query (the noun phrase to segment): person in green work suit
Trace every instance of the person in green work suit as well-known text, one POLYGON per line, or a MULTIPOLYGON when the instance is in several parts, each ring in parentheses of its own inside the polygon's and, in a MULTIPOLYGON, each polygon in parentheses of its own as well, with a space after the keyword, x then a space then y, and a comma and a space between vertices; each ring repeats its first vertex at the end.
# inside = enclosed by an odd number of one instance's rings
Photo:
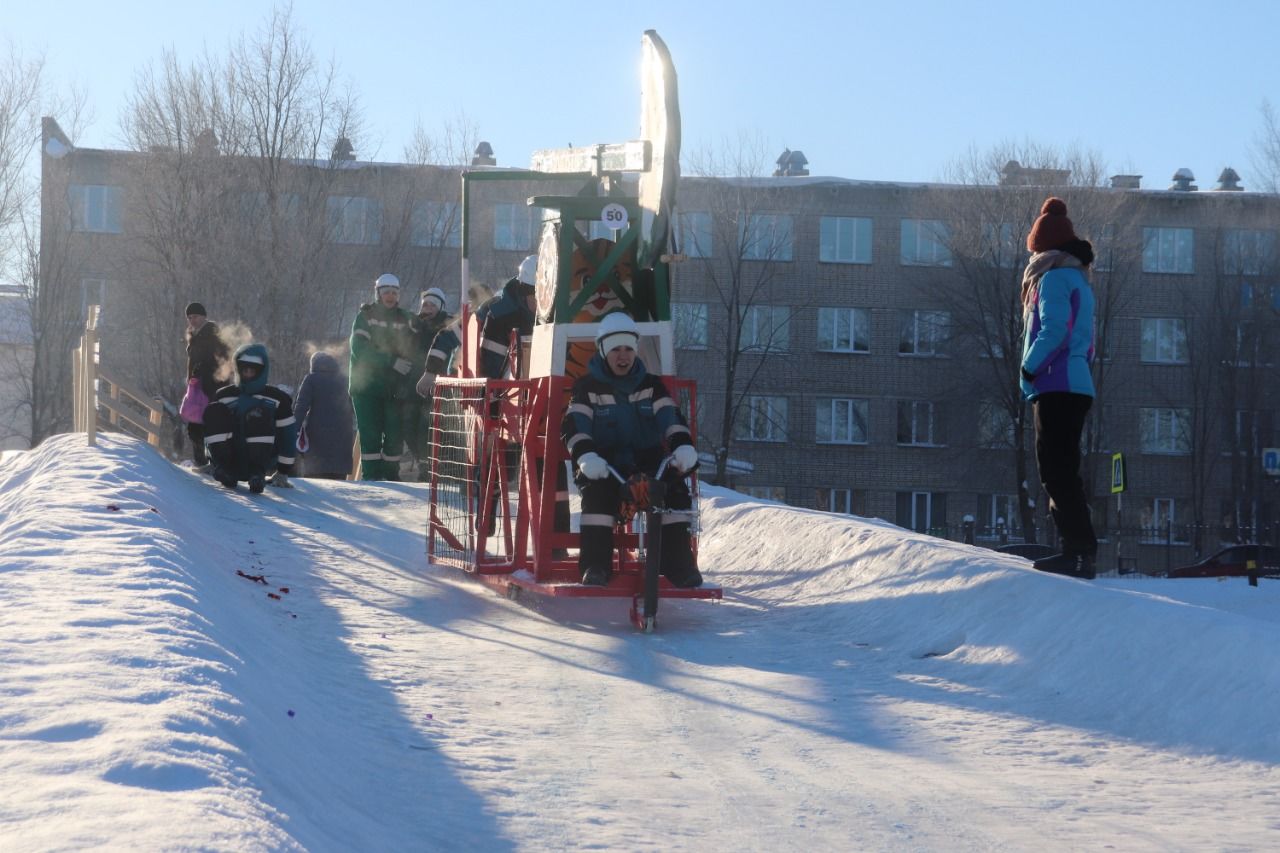
POLYGON ((399 307, 400 282, 394 274, 379 275, 374 284, 375 300, 360 307, 353 324, 350 340, 350 372, 349 389, 357 421, 361 459, 361 480, 399 480, 399 469, 403 440, 401 412, 403 401, 415 397, 414 379, 410 378, 414 345, 411 314, 399 307))

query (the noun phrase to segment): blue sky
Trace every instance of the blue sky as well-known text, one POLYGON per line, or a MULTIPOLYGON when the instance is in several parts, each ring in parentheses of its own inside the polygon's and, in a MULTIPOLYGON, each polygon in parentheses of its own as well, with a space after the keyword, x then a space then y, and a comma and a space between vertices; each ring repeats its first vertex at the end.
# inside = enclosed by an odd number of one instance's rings
MULTIPOLYGON (((1143 187, 1164 188, 1175 169, 1188 166, 1207 189, 1224 166, 1233 166, 1250 186, 1251 152, 1264 97, 1280 103, 1280 64, 1273 40, 1280 27, 1280 4, 1264 0, 1053 3, 859 2, 780 3, 654 0, 627 3, 405 2, 294 0, 294 17, 320 57, 332 57, 362 98, 373 139, 357 156, 399 160, 418 118, 431 130, 463 112, 493 145, 500 164, 526 166, 532 149, 631 139, 638 135, 638 68, 641 32, 654 27, 669 45, 679 74, 686 155, 750 133, 762 136, 777 153, 785 146, 805 151, 813 173, 863 179, 931 181, 972 145, 982 149, 1009 139, 1098 150, 1114 171, 1144 174, 1143 187)), ((76 82, 87 90, 95 119, 77 141, 92 147, 119 147, 118 117, 137 72, 171 46, 184 58, 225 50, 230 39, 261 24, 271 4, 244 0, 199 4, 128 0, 113 4, 75 2, 6 4, 0 33, 26 53, 44 52, 55 83, 76 82)))

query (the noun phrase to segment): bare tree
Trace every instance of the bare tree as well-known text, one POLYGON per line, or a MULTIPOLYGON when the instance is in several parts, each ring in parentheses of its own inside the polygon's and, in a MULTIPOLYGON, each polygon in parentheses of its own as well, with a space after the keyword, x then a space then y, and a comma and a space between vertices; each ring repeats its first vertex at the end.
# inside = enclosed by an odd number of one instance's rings
MULTIPOLYGON (((689 256, 711 308, 706 318, 708 369, 720 372, 718 410, 707 419, 708 431, 716 435, 714 483, 726 483, 731 447, 745 433, 785 435, 787 414, 759 395, 766 382, 784 382, 787 373, 776 369, 788 356, 788 339, 792 318, 805 306, 794 303, 794 293, 782 296, 779 280, 792 253, 794 215, 799 214, 797 195, 789 192, 783 179, 768 177, 767 165, 770 161, 764 139, 744 135, 717 148, 695 152, 689 160, 694 179, 682 183, 681 251, 689 256)), ((681 286, 679 265, 675 270, 677 288, 681 286)))
MULTIPOLYGON (((66 116, 75 127, 84 117, 83 92, 56 93, 45 83, 43 58, 26 59, 11 46, 0 64, 0 280, 15 283, 27 301, 21 312, 29 328, 11 330, 16 337, 29 336, 30 350, 24 345, 4 348, 0 370, 8 377, 8 392, 0 402, 0 421, 35 444, 70 425, 69 354, 78 335, 78 318, 71 316, 60 270, 68 260, 52 251, 46 260, 41 253, 42 232, 38 224, 42 199, 65 198, 49 180, 42 181, 39 168, 42 137, 42 114, 56 111, 66 116)), ((78 311, 79 297, 72 303, 78 311)))
POLYGON ((404 150, 405 166, 396 169, 395 182, 384 195, 388 200, 383 237, 382 269, 396 272, 408 296, 433 287, 447 288, 456 278, 461 221, 460 196, 460 171, 467 163, 479 140, 477 125, 460 113, 432 134, 420 121, 415 125, 413 137, 404 150), (414 248, 424 248, 428 251, 409 251, 414 248))
POLYGON ((1261 125, 1255 139, 1252 158, 1257 176, 1256 182, 1261 190, 1272 193, 1280 192, 1280 118, 1270 101, 1265 99, 1260 107, 1261 125))
MULTIPOLYGON (((1009 451, 1010 492, 1017 495, 1018 525, 1028 541, 1035 541, 1035 471, 1032 456, 1034 428, 1019 387, 1023 329, 1022 275, 1027 259, 1026 238, 1047 196, 1063 197, 1078 235, 1092 239, 1097 257, 1091 276, 1096 299, 1096 327, 1103 348, 1113 319, 1124 302, 1124 284, 1132 274, 1134 261, 1117 248, 1128 244, 1122 194, 1104 188, 1106 168, 1097 154, 1073 149, 1063 150, 1028 142, 1006 143, 984 150, 973 149, 950 165, 943 183, 921 197, 922 213, 942 219, 936 238, 948 247, 957 279, 954 286, 929 293, 948 315, 952 342, 979 357, 980 370, 969 370, 970 361, 964 360, 949 385, 957 399, 980 400, 979 417, 986 419, 977 432, 980 447, 1009 451)), ((1101 359, 1094 367, 1098 394, 1085 444, 1092 449, 1100 440, 1107 361, 1101 359)))
POLYGON ((37 155, 40 137, 40 109, 44 105, 43 58, 25 59, 10 45, 7 56, 0 60, 0 278, 15 276, 15 265, 21 265, 22 223, 38 197, 38 183, 35 179, 33 160, 37 155))
POLYGON ((131 274, 144 273, 131 308, 147 328, 151 351, 140 362, 149 389, 166 392, 172 384, 172 366, 180 357, 174 325, 184 301, 198 299, 236 308, 236 319, 250 325, 254 337, 270 343, 283 376, 300 370, 306 340, 320 338, 339 325, 345 300, 334 288, 327 250, 334 236, 329 197, 354 172, 351 152, 362 126, 356 95, 338 86, 335 66, 318 64, 287 7, 274 9, 258 32, 233 42, 224 58, 207 55, 185 69, 171 53, 141 75, 121 123, 130 148, 148 154, 136 159, 134 216, 141 223, 127 264, 131 274))

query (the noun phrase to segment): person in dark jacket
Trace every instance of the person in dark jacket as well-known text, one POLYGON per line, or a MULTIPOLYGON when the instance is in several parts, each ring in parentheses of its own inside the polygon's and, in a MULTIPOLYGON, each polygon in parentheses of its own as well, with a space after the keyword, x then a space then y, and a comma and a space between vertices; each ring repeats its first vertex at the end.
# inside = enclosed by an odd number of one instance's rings
POLYGON ((300 384, 295 407, 299 449, 305 448, 301 466, 303 475, 310 478, 343 479, 350 475, 352 467, 352 452, 355 438, 354 413, 345 378, 341 373, 339 361, 328 353, 318 350, 310 358, 310 371, 300 384))
MULTIPOLYGON (((413 368, 410 376, 432 376, 432 384, 435 376, 447 370, 452 348, 446 353, 434 347, 436 340, 455 318, 445 310, 446 296, 440 288, 432 288, 422 293, 419 310, 412 330, 414 346, 413 368), (433 363, 434 371, 427 366, 429 362, 433 363)), ((406 400, 403 405, 404 424, 403 433, 406 445, 416 461, 419 481, 424 479, 430 454, 430 388, 424 395, 421 390, 422 378, 415 385, 416 397, 406 400)), ((456 334, 449 332, 449 336, 456 342, 456 334)), ((448 345, 443 340, 441 346, 448 345)))
POLYGON ((534 322, 537 257, 532 255, 525 258, 518 267, 517 276, 506 282, 500 293, 484 303, 476 312, 478 326, 480 330, 479 374, 485 378, 504 379, 508 362, 511 332, 516 330, 520 337, 531 336, 534 322))
POLYGON ((1028 236, 1027 247, 1032 254, 1023 277, 1024 338, 1021 391, 1033 407, 1037 462, 1042 486, 1050 498, 1050 511, 1060 537, 1062 553, 1035 561, 1036 569, 1088 579, 1095 577, 1095 560, 1098 547, 1082 478, 1080 444, 1085 421, 1095 395, 1091 366, 1094 354, 1094 297, 1087 274, 1094 257, 1091 244, 1076 237, 1063 200, 1052 197, 1046 200, 1028 236))
POLYGON ((228 489, 235 489, 238 481, 246 481, 253 493, 261 493, 267 483, 280 488, 292 488, 287 477, 292 474, 295 460, 297 429, 290 395, 269 383, 269 361, 266 347, 258 342, 239 347, 234 356, 236 383, 220 388, 206 410, 206 442, 213 467, 213 476, 228 489))
POLYGON ((358 424, 361 456, 361 480, 399 480, 399 468, 403 444, 401 402, 414 394, 414 380, 411 376, 413 348, 411 330, 412 319, 408 312, 398 307, 400 288, 398 277, 385 273, 375 280, 375 301, 362 306, 355 317, 350 338, 350 366, 349 389, 358 424))
MULTIPOLYGON (((192 302, 186 306, 187 329, 186 333, 187 379, 196 378, 207 399, 212 400, 220 384, 216 375, 224 367, 230 356, 228 347, 219 337, 217 324, 207 319, 207 311, 200 302, 192 302)), ((186 432, 191 442, 193 463, 197 470, 204 471, 208 469, 208 459, 204 442, 205 430, 203 422, 192 422, 186 424, 186 432)))
MULTIPOLYGON (((574 383, 572 399, 560 426, 562 437, 576 468, 575 480, 581 494, 579 569, 583 585, 603 586, 609 584, 613 559, 613 531, 622 496, 619 482, 612 474, 611 467, 624 479, 638 472, 655 477, 663 459, 670 453, 670 466, 680 477, 666 479, 667 506, 671 509, 690 509, 693 500, 682 476, 697 467, 698 458, 686 420, 660 378, 647 372, 642 360, 635 355, 639 337, 635 322, 623 313, 606 315, 596 335, 597 353, 588 361, 587 374, 574 383)), ((702 580, 693 556, 689 521, 676 517, 662 526, 661 571, 675 587, 701 586, 702 580)))

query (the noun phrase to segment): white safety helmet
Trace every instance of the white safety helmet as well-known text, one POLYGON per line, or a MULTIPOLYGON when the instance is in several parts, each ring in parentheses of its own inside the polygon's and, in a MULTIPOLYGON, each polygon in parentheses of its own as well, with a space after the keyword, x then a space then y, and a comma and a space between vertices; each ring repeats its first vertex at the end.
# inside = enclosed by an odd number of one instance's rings
POLYGON ((602 355, 606 355, 612 350, 620 346, 627 346, 633 349, 637 349, 639 334, 638 328, 632 318, 624 312, 618 311, 607 315, 599 322, 596 337, 597 348, 602 355))
POLYGON ((400 289, 400 284, 399 280, 394 274, 384 273, 377 278, 374 284, 375 290, 375 294, 379 293, 384 289, 394 289, 398 292, 400 289))
POLYGON ((439 310, 444 310, 446 303, 446 297, 443 291, 439 288, 431 288, 422 292, 420 302, 420 307, 426 305, 429 299, 437 303, 439 310))
POLYGON ((535 285, 538 262, 538 257, 535 255, 529 255, 521 261, 518 268, 517 279, 520 282, 531 287, 535 285))

